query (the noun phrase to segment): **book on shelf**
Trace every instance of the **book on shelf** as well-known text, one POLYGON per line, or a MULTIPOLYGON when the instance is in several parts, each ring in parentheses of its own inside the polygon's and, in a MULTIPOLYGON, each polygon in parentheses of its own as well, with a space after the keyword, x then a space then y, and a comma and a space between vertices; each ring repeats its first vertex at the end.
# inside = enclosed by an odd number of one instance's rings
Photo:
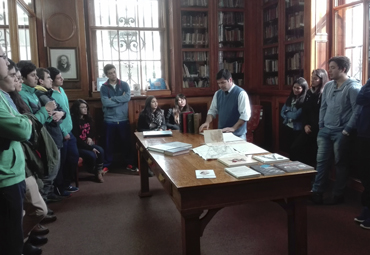
POLYGON ((289 158, 288 158, 276 153, 269 153, 271 154, 258 155, 254 155, 253 158, 263 163, 267 163, 269 164, 283 162, 289 161, 289 158))
POLYGON ((216 176, 214 170, 195 170, 196 176, 197 179, 210 178, 216 178, 216 176))
POLYGON ((292 162, 288 162, 282 163, 274 164, 274 166, 288 173, 295 172, 303 171, 314 170, 314 167, 310 166, 298 161, 290 161, 292 162))
POLYGON ((258 164, 258 161, 252 159, 252 155, 246 155, 235 153, 237 154, 234 154, 226 155, 217 159, 218 161, 222 163, 228 167, 241 166, 249 166, 251 165, 258 164))
POLYGON ((285 172, 278 168, 272 165, 265 164, 263 165, 255 165, 249 166, 253 169, 261 173, 262 175, 267 176, 271 176, 285 174, 285 172))
POLYGON ((199 128, 201 124, 201 113, 194 113, 193 118, 194 130, 194 134, 199 134, 199 128))
POLYGON ((166 150, 165 149, 164 154, 170 156, 175 156, 184 154, 189 153, 191 148, 181 147, 177 148, 175 148, 166 150))
POLYGON ((143 132, 143 136, 144 138, 149 137, 155 137, 168 136, 172 136, 172 131, 170 130, 165 130, 163 131, 145 131, 143 132))
POLYGON ((260 175, 262 174, 246 166, 239 166, 237 167, 233 167, 225 168, 225 171, 229 174, 238 179, 249 178, 262 176, 260 175))
POLYGON ((151 145, 146 148, 149 150, 164 153, 167 151, 177 148, 188 149, 189 151, 192 147, 192 144, 180 142, 172 142, 168 143, 163 143, 155 145, 151 145))
POLYGON ((194 133, 194 113, 189 113, 187 116, 187 133, 195 134, 194 133))

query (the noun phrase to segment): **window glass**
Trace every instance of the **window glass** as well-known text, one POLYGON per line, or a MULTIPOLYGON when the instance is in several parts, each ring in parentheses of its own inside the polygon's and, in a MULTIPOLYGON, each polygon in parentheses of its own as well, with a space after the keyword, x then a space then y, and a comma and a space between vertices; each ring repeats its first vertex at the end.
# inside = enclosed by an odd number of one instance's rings
POLYGON ((18 24, 19 48, 20 60, 31 60, 31 49, 30 40, 29 21, 29 17, 27 13, 18 5, 17 6, 17 16, 18 24))

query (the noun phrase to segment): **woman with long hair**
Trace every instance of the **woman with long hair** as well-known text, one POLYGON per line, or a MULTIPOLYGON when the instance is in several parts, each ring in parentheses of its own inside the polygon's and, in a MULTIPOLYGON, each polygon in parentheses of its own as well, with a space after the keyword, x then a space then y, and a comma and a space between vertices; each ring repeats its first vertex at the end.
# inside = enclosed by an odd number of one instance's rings
POLYGON ((308 83, 303 77, 299 77, 298 79, 294 81, 291 93, 290 94, 281 110, 281 115, 283 119, 284 128, 286 134, 284 138, 285 143, 288 147, 290 152, 290 157, 293 161, 290 148, 292 144, 295 139, 299 135, 303 128, 302 119, 302 108, 306 98, 306 94, 308 89, 308 83))
POLYGON ((180 114, 183 112, 194 112, 193 108, 188 105, 186 98, 186 96, 182 94, 178 94, 175 98, 175 103, 174 107, 169 109, 166 116, 166 122, 167 128, 175 130, 179 130, 180 129, 179 124, 180 126, 180 114))
POLYGON ((325 85, 329 80, 326 70, 322 69, 316 69, 312 71, 311 82, 311 87, 307 94, 306 100, 303 105, 302 110, 302 118, 303 130, 294 142, 292 146, 293 159, 298 160, 309 165, 316 166, 317 146, 317 137, 319 129, 319 114, 321 103, 321 98, 323 90, 325 85))
POLYGON ((163 110, 158 107, 158 103, 156 98, 154 96, 150 96, 146 99, 145 104, 145 106, 142 112, 140 113, 138 121, 137 129, 139 132, 146 131, 156 131, 154 130, 160 131, 165 130, 167 129, 163 110))
POLYGON ((89 111, 89 107, 86 101, 82 99, 77 99, 73 104, 70 110, 73 125, 72 134, 76 137, 77 143, 77 147, 79 152, 79 156, 83 159, 84 164, 89 172, 95 174, 96 180, 99 184, 104 182, 103 175, 107 172, 107 168, 103 169, 104 152, 103 148, 99 146, 94 144, 93 122, 89 111))

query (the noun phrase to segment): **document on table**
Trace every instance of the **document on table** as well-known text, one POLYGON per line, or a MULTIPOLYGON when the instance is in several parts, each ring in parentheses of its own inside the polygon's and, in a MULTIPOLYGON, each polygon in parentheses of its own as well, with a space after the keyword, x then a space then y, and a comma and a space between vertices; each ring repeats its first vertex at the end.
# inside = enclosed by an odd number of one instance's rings
POLYGON ((210 146, 208 145, 204 145, 194 148, 193 147, 193 151, 201 157, 206 160, 212 159, 216 159, 227 154, 232 154, 236 151, 229 146, 224 144, 221 145, 210 146))
POLYGON ((269 153, 266 150, 252 143, 247 142, 243 141, 245 142, 238 142, 228 143, 229 146, 238 152, 246 155, 254 154, 269 153))

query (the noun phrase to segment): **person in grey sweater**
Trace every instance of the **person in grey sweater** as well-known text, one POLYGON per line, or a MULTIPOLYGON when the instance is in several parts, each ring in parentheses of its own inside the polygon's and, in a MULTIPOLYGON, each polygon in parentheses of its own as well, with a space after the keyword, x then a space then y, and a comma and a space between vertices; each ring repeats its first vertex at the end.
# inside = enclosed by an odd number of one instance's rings
POLYGON ((362 86, 354 79, 350 78, 347 74, 350 67, 350 61, 348 57, 342 56, 337 56, 329 59, 329 75, 332 81, 328 82, 323 91, 319 117, 319 131, 317 140, 318 148, 317 158, 316 175, 312 190, 312 199, 314 203, 323 204, 323 197, 324 187, 328 173, 332 164, 332 157, 334 151, 336 181, 333 188, 331 200, 327 204, 338 204, 344 201, 344 192, 348 176, 348 170, 350 141, 352 140, 354 132, 356 128, 356 121, 359 111, 359 107, 356 103, 357 96, 362 86))

